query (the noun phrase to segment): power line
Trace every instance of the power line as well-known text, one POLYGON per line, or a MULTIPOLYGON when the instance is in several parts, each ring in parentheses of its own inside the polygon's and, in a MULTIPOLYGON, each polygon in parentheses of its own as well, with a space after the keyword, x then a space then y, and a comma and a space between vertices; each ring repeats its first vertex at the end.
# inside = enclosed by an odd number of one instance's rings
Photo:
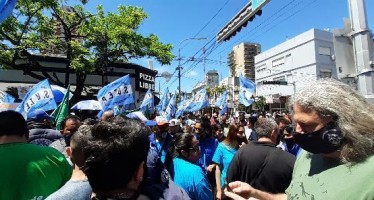
MULTIPOLYGON (((194 38, 198 36, 218 15, 223 9, 224 8, 226 7, 229 2, 229 0, 227 0, 224 4, 208 22, 207 22, 205 26, 200 29, 195 35, 194 38)), ((206 43, 203 47, 196 52, 193 57, 194 57, 199 54, 199 52, 203 51, 204 48, 210 44, 208 43, 214 42, 215 44, 215 36, 214 34, 210 41, 206 43)), ((168 85, 168 87, 173 84, 176 80, 175 78, 174 80, 169 82, 168 85)), ((244 1, 243 4, 239 9, 238 7, 237 11, 241 9, 246 3, 244 1)), ((181 64, 181 66, 185 65, 189 60, 187 59, 186 61, 181 64)), ((182 48, 189 44, 189 42, 187 42, 182 48)), ((173 75, 177 72, 175 70, 172 75, 173 75)), ((201 58, 201 56, 197 59, 197 60, 201 58)), ((202 59, 204 59, 207 57, 205 56, 206 57, 202 59)), ((186 72, 182 73, 185 74, 186 72)), ((199 61, 198 63, 200 63, 199 61)), ((218 27, 217 28, 218 30, 218 27)))
MULTIPOLYGON (((273 18, 277 17, 279 13, 280 13, 284 10, 289 6, 298 1, 291 1, 284 6, 277 10, 274 14, 267 18, 261 23, 256 26, 247 33, 246 35, 239 38, 229 43, 232 44, 233 44, 243 40, 245 36, 247 36, 252 33, 255 33, 257 29, 264 25, 265 23, 270 22, 267 25, 271 24, 274 21, 269 21, 273 18)), ((214 56, 213 57, 213 58, 218 55, 222 53, 227 50, 227 49, 232 47, 231 45, 225 48, 214 56)), ((303 1, 305 0, 300 0, 303 1)))
MULTIPOLYGON (((224 4, 213 16, 196 34, 192 37, 194 38, 198 37, 198 36, 216 17, 223 9, 229 2, 231 0, 227 0, 224 4)), ((189 42, 184 45, 185 47, 188 43, 189 45, 189 42)))
MULTIPOLYGON (((258 32, 260 31, 256 31, 259 27, 265 24, 266 25, 263 27, 266 27, 270 25, 270 24, 278 19, 287 13, 288 13, 289 10, 295 10, 294 8, 300 5, 305 0, 302 0, 302 1, 295 5, 289 9, 282 13, 281 11, 283 11, 288 7, 295 1, 293 1, 287 4, 281 8, 276 12, 268 18, 262 23, 258 25, 248 33, 244 36, 236 40, 234 43, 238 41, 243 39, 246 36, 253 32, 258 32), (272 18, 274 18, 276 19, 274 20, 270 21, 272 18), (269 23, 266 24, 265 23, 269 21, 269 23), (276 18, 274 17, 278 17, 276 18), (279 14, 280 13, 282 14, 279 14)), ((291 17, 295 15, 299 12, 317 1, 318 0, 314 0, 314 1, 303 7, 290 15, 284 20, 282 21, 285 21, 291 17)), ((196 68, 197 67, 197 63, 194 63, 191 65, 192 67, 187 71, 188 72, 196 68), (193 67, 192 65, 194 65, 193 67)), ((265 30, 265 32, 273 28, 275 28, 275 26, 274 26, 269 29, 265 30)), ((218 47, 217 45, 211 52, 218 47)), ((223 52, 222 50, 219 54, 223 52)), ((223 50, 225 51, 227 48, 223 50)), ((209 56, 208 54, 206 57, 209 56)), ((259 36, 261 35, 260 33, 259 36)))
MULTIPOLYGON (((251 30, 244 36, 230 43, 226 43, 227 47, 214 56, 213 58, 227 50, 227 49, 232 47, 233 43, 235 43, 242 40, 250 34, 253 36, 251 33, 256 33, 260 32, 263 33, 268 31, 276 27, 280 22, 266 30, 263 29, 269 26, 274 22, 278 20, 287 13, 292 13, 282 20, 282 23, 298 13, 302 10, 319 0, 314 0, 310 2, 305 6, 299 9, 294 12, 289 12, 289 10, 294 11, 294 8, 302 4, 304 0, 298 2, 294 1, 289 2, 272 15, 264 20, 264 21, 255 27, 251 30), (290 5, 294 5, 291 8, 286 10, 287 7, 292 6, 290 5), (264 30, 263 32, 260 31, 264 30)), ((193 57, 199 54, 203 49, 209 45, 206 49, 208 53, 202 54, 198 57, 194 61, 191 65, 182 72, 182 76, 183 75, 195 69, 199 63, 200 63, 205 59, 224 43, 215 43, 215 34, 214 37, 195 53, 193 57)), ((173 84, 176 80, 176 79, 168 83, 168 85, 173 84)), ((257 38, 263 34, 259 34, 251 38, 257 38)), ((187 60, 182 64, 184 65, 190 60, 187 60)), ((202 31, 200 30, 196 36, 202 31)), ((210 20, 208 23, 212 22, 210 20)))

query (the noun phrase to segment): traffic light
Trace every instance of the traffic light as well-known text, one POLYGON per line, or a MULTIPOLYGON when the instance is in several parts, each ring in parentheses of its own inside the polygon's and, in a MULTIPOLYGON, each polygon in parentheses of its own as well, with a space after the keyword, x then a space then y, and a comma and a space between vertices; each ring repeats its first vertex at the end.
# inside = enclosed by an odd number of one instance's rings
POLYGON ((256 15, 261 16, 262 12, 262 8, 271 0, 252 0, 233 17, 217 34, 217 41, 220 42, 229 40, 232 37, 236 35, 236 33, 240 32, 242 28, 247 26, 248 22, 252 22, 256 15))
POLYGON ((262 82, 265 86, 266 84, 279 85, 288 85, 288 82, 286 81, 264 81, 262 82))

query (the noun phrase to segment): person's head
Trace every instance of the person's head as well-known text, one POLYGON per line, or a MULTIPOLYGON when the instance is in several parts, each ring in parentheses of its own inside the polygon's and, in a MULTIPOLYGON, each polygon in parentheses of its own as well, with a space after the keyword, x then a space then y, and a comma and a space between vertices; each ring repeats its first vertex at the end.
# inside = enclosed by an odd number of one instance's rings
POLYGON ((222 124, 226 123, 227 119, 226 113, 224 116, 223 114, 220 118, 221 123, 224 123, 222 124))
POLYGON ((219 124, 217 124, 213 126, 213 130, 216 137, 219 139, 223 137, 224 137, 223 127, 219 124))
POLYGON ((84 157, 83 150, 87 144, 88 141, 90 140, 92 125, 83 125, 78 128, 78 129, 72 136, 70 140, 70 147, 67 147, 66 151, 68 156, 69 156, 73 164, 78 165, 76 166, 81 167, 83 166, 85 161, 84 157))
POLYGON ((215 120, 216 119, 218 118, 218 114, 217 113, 213 113, 212 116, 215 120))
POLYGON ((256 123, 258 118, 254 116, 252 116, 248 118, 248 123, 247 124, 248 128, 254 129, 252 128, 254 128, 254 124, 256 123))
POLYGON ((374 154, 374 108, 372 104, 368 103, 366 99, 356 91, 346 84, 330 79, 323 79, 309 85, 301 90, 291 99, 290 106, 290 110, 293 116, 293 120, 296 125, 295 131, 300 134, 294 134, 295 141, 303 148, 310 152, 327 154, 340 151, 340 159, 344 162, 356 162, 364 160, 367 156, 374 154), (307 134, 307 137, 302 136, 307 134))
POLYGON ((47 114, 44 110, 40 109, 36 109, 27 113, 27 121, 30 122, 30 121, 42 125, 41 128, 53 128, 54 120, 55 118, 47 114))
POLYGON ((278 117, 280 118, 276 118, 275 120, 277 124, 279 129, 282 130, 287 126, 291 124, 291 123, 292 122, 287 119, 283 117, 278 117))
POLYGON ((108 110, 106 111, 102 114, 101 121, 107 121, 113 118, 114 116, 114 111, 112 110, 108 110))
POLYGON ((169 128, 169 122, 166 118, 162 117, 158 117, 158 119, 156 116, 157 125, 159 129, 159 133, 161 134, 164 133, 164 134, 168 132, 169 128))
POLYGON ((196 122, 195 126, 194 127, 195 133, 197 134, 201 134, 203 132, 203 128, 201 122, 196 122))
POLYGON ((102 121, 94 125, 91 130, 87 135, 88 139, 87 144, 83 150, 84 154, 85 162, 82 168, 87 177, 92 188, 96 195, 101 196, 112 197, 117 194, 126 191, 137 191, 142 181, 146 176, 144 168, 149 149, 149 139, 148 137, 150 130, 140 122, 132 119, 124 118, 118 116, 110 121, 102 121))
POLYGON ((169 132, 173 135, 176 133, 180 132, 181 127, 180 126, 180 122, 177 120, 171 120, 169 123, 169 132))
POLYGON ((70 136, 74 134, 78 129, 81 124, 79 117, 78 117, 75 115, 69 115, 65 117, 61 124, 61 134, 65 136, 70 136))
POLYGON ((17 142, 27 142, 29 134, 29 132, 26 121, 25 120, 21 114, 17 112, 8 110, 10 111, 6 111, 0 112, 0 144, 6 143, 17 142))
POLYGON ((169 124, 167 123, 162 124, 158 123, 158 125, 154 127, 158 127, 154 129, 153 128, 155 136, 160 139, 163 138, 163 139, 167 137, 169 128, 169 124))
POLYGON ((188 125, 184 125, 183 128, 183 132, 186 133, 193 133, 193 127, 188 125))
POLYGON ((188 133, 179 133, 181 134, 177 134, 174 140, 174 144, 172 147, 172 153, 173 157, 178 157, 192 163, 196 163, 199 160, 200 156, 200 151, 199 142, 194 134, 188 133))
POLYGON ((93 118, 87 118, 83 120, 82 125, 93 125, 97 123, 98 121, 93 118))
POLYGON ((247 141, 245 137, 244 128, 243 126, 231 125, 230 125, 228 129, 228 132, 226 137, 224 141, 227 145, 232 146, 230 147, 238 148, 241 143, 243 142, 247 143, 247 141))
POLYGON ((245 129, 243 125, 238 125, 238 129, 237 136, 239 138, 244 138, 245 136, 245 129))
POLYGON ((278 127, 274 119, 270 118, 259 118, 255 124, 254 127, 257 135, 259 139, 263 138, 267 138, 269 139, 275 144, 277 143, 278 135, 278 127))

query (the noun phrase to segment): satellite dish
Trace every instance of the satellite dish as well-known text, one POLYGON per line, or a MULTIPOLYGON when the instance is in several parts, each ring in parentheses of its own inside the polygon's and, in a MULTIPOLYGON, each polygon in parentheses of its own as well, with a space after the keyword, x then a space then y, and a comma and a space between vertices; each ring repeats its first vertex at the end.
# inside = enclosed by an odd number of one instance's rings
POLYGON ((165 71, 160 75, 164 78, 165 78, 165 81, 168 82, 171 78, 171 74, 169 72, 165 71))

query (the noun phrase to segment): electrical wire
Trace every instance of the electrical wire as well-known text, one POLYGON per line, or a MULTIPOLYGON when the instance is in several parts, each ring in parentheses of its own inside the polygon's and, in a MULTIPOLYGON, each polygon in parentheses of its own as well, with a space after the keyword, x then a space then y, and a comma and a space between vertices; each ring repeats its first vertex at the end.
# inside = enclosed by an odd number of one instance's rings
MULTIPOLYGON (((264 21, 255 27, 251 30, 245 35, 230 43, 226 43, 227 47, 214 56, 213 58, 227 50, 227 49, 232 47, 233 43, 241 41, 250 34, 251 36, 256 35, 251 33, 256 33, 261 31, 265 28, 269 26, 274 22, 278 20, 287 13, 291 13, 284 19, 283 19, 281 23, 285 21, 289 19, 307 7, 318 1, 319 0, 314 0, 310 2, 305 6, 295 11, 294 7, 295 8, 300 5, 305 1, 303 0, 301 1, 292 1, 288 3, 282 7, 272 15, 264 20, 264 21), (286 9, 291 6, 292 5, 291 9, 286 9), (289 12, 290 10, 296 12, 289 12)), ((181 76, 186 74, 197 68, 198 64, 202 62, 208 58, 214 51, 224 43, 217 43, 215 40, 215 34, 210 41, 206 43, 203 47, 196 52, 193 57, 199 55, 193 62, 190 66, 185 68, 183 72, 181 72, 181 76), (207 47, 205 53, 201 53, 205 47, 207 47)), ((266 32, 276 27, 279 23, 262 32, 254 37, 252 38, 256 38, 262 35, 263 32, 266 32)), ((169 82, 168 85, 172 85, 179 77, 169 82)), ((181 66, 185 65, 189 60, 188 58, 181 66)), ((204 27, 194 36, 196 36, 206 27, 204 27)), ((214 17, 213 17, 208 23, 209 25, 214 17)), ((208 59, 211 60, 213 59, 208 59)))

